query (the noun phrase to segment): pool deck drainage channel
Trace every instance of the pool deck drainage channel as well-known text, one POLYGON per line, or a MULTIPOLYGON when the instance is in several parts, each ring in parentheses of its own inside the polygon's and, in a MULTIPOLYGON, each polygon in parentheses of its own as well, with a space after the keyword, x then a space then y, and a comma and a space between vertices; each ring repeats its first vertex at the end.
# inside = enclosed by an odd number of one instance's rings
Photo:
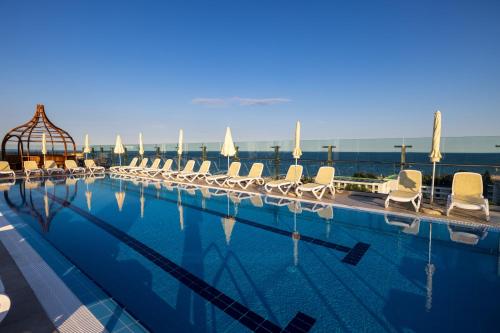
POLYGON ((266 319, 207 283, 151 248, 95 216, 73 205, 67 201, 50 194, 47 194, 51 199, 66 207, 122 241, 137 252, 155 264, 163 270, 195 292, 209 302, 251 330, 257 332, 308 332, 315 323, 315 319, 300 312, 293 318, 287 326, 283 329, 274 323, 266 319))

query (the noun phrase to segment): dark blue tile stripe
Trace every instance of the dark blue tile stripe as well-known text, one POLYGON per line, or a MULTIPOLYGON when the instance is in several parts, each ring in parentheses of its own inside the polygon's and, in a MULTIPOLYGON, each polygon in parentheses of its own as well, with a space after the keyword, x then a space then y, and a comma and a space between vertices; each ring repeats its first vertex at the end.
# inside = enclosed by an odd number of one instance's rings
POLYGON ((363 257, 367 251, 370 246, 371 245, 362 242, 358 242, 349 252, 343 259, 342 262, 356 266, 363 257))
POLYGON ((51 194, 47 194, 51 199, 68 208, 110 234, 114 236, 165 271, 209 302, 251 330, 262 332, 279 332, 283 331, 279 326, 264 318, 212 286, 146 245, 109 224, 97 217, 63 199, 57 197, 51 194))
MULTIPOLYGON (((235 220, 243 224, 247 225, 264 230, 277 234, 289 237, 293 237, 293 232, 288 231, 277 228, 259 223, 246 219, 232 216, 235 220)), ((352 249, 346 246, 326 241, 309 236, 301 235, 299 240, 306 242, 325 247, 342 252, 348 252, 352 249)), ((187 203, 182 203, 183 207, 194 209, 207 213, 224 218, 228 216, 223 213, 213 210, 209 209, 204 209, 196 205, 191 204, 187 203)), ((160 200, 161 200, 177 204, 176 200, 161 197, 160 200)), ((133 189, 127 188, 127 191, 130 192, 141 193, 133 189)), ((157 201, 158 199, 156 196, 146 193, 143 194, 154 197, 157 201)))
POLYGON ((309 331, 315 323, 316 321, 317 320, 301 312, 298 312, 296 316, 290 321, 283 331, 283 332, 290 333, 304 333, 309 332, 309 331))

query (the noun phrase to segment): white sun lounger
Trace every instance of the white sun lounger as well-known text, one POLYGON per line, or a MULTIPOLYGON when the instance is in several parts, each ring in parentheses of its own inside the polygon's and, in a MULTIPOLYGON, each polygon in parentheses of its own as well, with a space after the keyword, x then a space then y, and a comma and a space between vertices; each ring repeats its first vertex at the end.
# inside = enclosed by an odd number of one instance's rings
POLYGON ((265 190, 270 193, 275 187, 283 194, 287 194, 290 189, 294 186, 301 184, 301 180, 303 169, 302 165, 291 165, 288 170, 285 179, 275 180, 269 182, 265 184, 265 190))
POLYGON ((253 163, 253 164, 247 176, 240 176, 234 177, 227 179, 226 183, 229 187, 233 187, 238 184, 241 188, 246 189, 252 184, 256 183, 260 185, 264 185, 264 180, 262 177, 264 167, 263 163, 253 163))
POLYGON ((320 167, 316 176, 314 182, 301 185, 297 187, 295 191, 298 197, 302 196, 304 192, 312 192, 316 199, 320 200, 324 194, 326 190, 329 190, 333 198, 335 194, 335 189, 333 183, 335 171, 334 167, 324 166, 320 167))
POLYGON ((167 159, 164 164, 162 168, 157 167, 156 169, 150 168, 148 168, 142 171, 141 173, 143 176, 154 177, 163 172, 167 172, 171 171, 172 163, 173 165, 173 160, 171 159, 167 159))
POLYGON ((148 158, 143 158, 138 166, 133 168, 126 168, 123 172, 130 176, 135 174, 147 168, 147 164, 149 160, 148 158))
POLYGON ((385 208, 389 208, 389 201, 406 202, 411 202, 414 207, 417 213, 421 205, 422 197, 422 172, 415 170, 401 170, 398 176, 397 185, 397 189, 390 192, 387 197, 385 201, 385 208))
POLYGON ((137 157, 134 157, 131 161, 128 166, 113 166, 109 168, 110 171, 116 173, 126 172, 125 171, 126 169, 131 168, 137 167, 138 159, 137 157))
POLYGON ((150 169, 155 169, 156 171, 159 167, 161 162, 161 158, 155 158, 152 163, 150 167, 146 166, 149 161, 149 159, 147 158, 143 158, 138 166, 134 168, 129 169, 127 172, 128 174, 138 176, 142 175, 143 172, 150 169))
POLYGON ((101 166, 97 166, 94 160, 92 159, 88 159, 84 161, 85 166, 90 172, 93 176, 96 173, 103 173, 105 172, 105 168, 101 166))
POLYGON ((64 169, 63 168, 59 168, 55 162, 56 161, 50 160, 45 160, 44 165, 44 170, 48 173, 46 174, 51 175, 54 173, 64 173, 64 169))
POLYGON ((85 173, 85 168, 81 167, 80 167, 77 165, 75 160, 66 160, 65 162, 65 166, 69 173, 71 175, 85 173))
POLYGON ((489 221, 489 205, 488 200, 483 197, 483 184, 482 177, 479 173, 465 172, 458 172, 454 174, 451 194, 448 196, 446 214, 448 216, 451 210, 456 207, 468 210, 483 210, 487 221, 489 221))
POLYGON ((10 164, 6 161, 0 161, 0 175, 6 175, 15 179, 15 172, 10 168, 10 164))
POLYGON ((38 165, 36 161, 25 161, 23 164, 24 168, 24 172, 26 176, 26 177, 30 177, 33 174, 40 176, 44 175, 43 174, 43 170, 42 169, 38 167, 38 165))
POLYGON ((162 175, 165 179, 170 180, 174 180, 177 175, 183 173, 192 173, 195 165, 195 161, 193 160, 189 160, 186 164, 183 170, 179 171, 174 171, 162 172, 162 175))
POLYGON ((177 175, 177 179, 186 181, 191 182, 198 178, 203 178, 210 175, 209 170, 212 162, 207 160, 202 162, 198 171, 196 172, 182 172, 178 174, 177 175))
POLYGON ((214 184, 215 183, 220 186, 224 186, 228 179, 231 178, 238 177, 241 166, 241 162, 232 162, 230 165, 228 170, 226 174, 224 174, 212 175, 205 178, 206 183, 210 185, 214 184))

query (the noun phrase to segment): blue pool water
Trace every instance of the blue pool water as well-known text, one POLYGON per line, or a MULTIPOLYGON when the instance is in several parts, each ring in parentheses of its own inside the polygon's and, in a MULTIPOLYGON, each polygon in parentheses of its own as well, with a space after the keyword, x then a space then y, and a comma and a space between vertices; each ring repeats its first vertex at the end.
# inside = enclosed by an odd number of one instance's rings
POLYGON ((0 211, 14 214, 28 224, 144 326, 153 332, 208 332, 277 331, 285 328, 312 332, 405 331, 481 332, 498 331, 500 284, 499 233, 493 230, 456 227, 442 223, 334 207, 315 207, 311 204, 284 202, 272 198, 240 196, 198 188, 190 189, 113 179, 105 179, 55 180, 27 184, 19 182, 4 190, 0 202, 0 211))

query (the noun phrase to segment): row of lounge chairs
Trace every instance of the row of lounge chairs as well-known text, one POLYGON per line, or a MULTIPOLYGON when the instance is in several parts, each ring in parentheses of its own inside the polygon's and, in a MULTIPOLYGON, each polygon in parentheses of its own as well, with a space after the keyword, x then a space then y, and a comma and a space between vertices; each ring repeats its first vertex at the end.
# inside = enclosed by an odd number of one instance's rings
POLYGON ((198 179, 204 179, 207 184, 232 187, 238 186, 244 189, 248 188, 252 184, 264 185, 265 191, 270 192, 274 189, 278 190, 283 194, 287 194, 291 189, 295 187, 295 192, 298 197, 302 196, 304 192, 311 192, 317 199, 321 199, 327 190, 333 198, 335 194, 335 189, 333 183, 335 171, 334 167, 320 167, 316 176, 314 182, 305 184, 301 182, 303 171, 302 165, 294 165, 290 167, 284 179, 276 180, 272 180, 266 183, 262 177, 264 166, 262 163, 254 163, 246 176, 240 176, 239 173, 241 166, 241 162, 232 162, 225 174, 219 174, 213 175, 209 173, 211 161, 203 161, 198 170, 194 172, 195 160, 189 160, 182 170, 172 171, 173 161, 169 158, 160 169, 161 159, 158 158, 154 160, 151 167, 146 167, 148 159, 144 158, 139 166, 137 166, 138 159, 134 158, 128 166, 120 167, 111 167, 110 171, 123 174, 134 177, 141 176, 145 176, 154 177, 159 174, 166 180, 192 182, 198 179))
MULTIPOLYGON (((79 167, 75 160, 65 160, 65 169, 58 167, 54 160, 45 160, 42 168, 39 167, 37 161, 24 161, 23 166, 25 176, 29 178, 37 176, 60 174, 64 174, 68 173, 71 176, 84 173, 88 171, 90 174, 103 173, 105 172, 105 168, 97 165, 93 160, 85 160, 85 167, 79 167)), ((15 172, 10 167, 9 163, 5 161, 0 161, 0 175, 6 175, 11 178, 15 178, 16 176, 15 172)))

